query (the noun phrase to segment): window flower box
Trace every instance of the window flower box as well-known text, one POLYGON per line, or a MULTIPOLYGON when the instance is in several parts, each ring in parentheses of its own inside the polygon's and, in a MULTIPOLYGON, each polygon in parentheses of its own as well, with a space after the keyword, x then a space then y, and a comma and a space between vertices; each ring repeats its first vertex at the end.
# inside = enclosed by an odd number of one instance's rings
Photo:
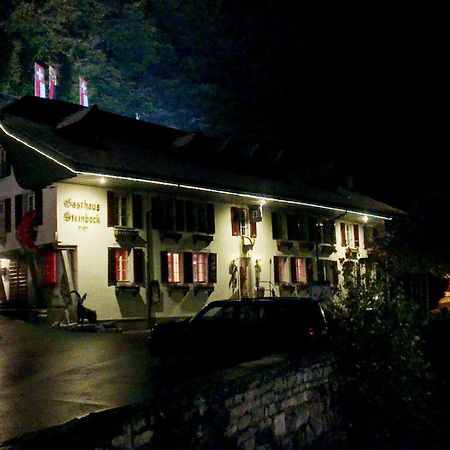
POLYGON ((213 241, 214 237, 213 235, 201 234, 193 234, 193 243, 196 244, 199 242, 204 242, 206 247, 213 241))
POLYGON ((302 291, 304 291, 308 289, 308 283, 304 282, 301 282, 297 284, 296 287, 297 294, 298 294, 302 291))
POLYGON ((294 292, 295 290, 295 286, 292 284, 282 282, 284 283, 280 283, 279 286, 280 294, 283 293, 288 293, 290 294, 294 292))
POLYGON ((304 252, 309 252, 313 250, 315 245, 313 242, 309 242, 300 241, 298 244, 299 251, 304 252))
POLYGON ((177 244, 182 237, 182 233, 178 232, 170 231, 159 231, 161 242, 169 240, 172 240, 176 242, 177 244))
POLYGON ((191 286, 189 284, 179 283, 165 283, 169 296, 170 296, 175 292, 182 292, 185 297, 189 291, 191 286))
POLYGON ((121 294, 130 293, 134 295, 135 297, 140 291, 140 286, 136 284, 127 283, 123 282, 117 282, 116 286, 115 287, 116 294, 121 294))
POLYGON ((325 243, 321 243, 320 246, 320 256, 328 257, 329 256, 336 251, 336 246, 332 244, 325 243))
POLYGON ((358 259, 359 249, 355 248, 347 247, 345 253, 346 259, 358 259))
POLYGON ((209 297, 214 290, 214 285, 210 283, 206 283, 208 284, 195 284, 194 287, 194 291, 195 295, 199 295, 197 294, 203 292, 207 294, 209 297))
POLYGON ((294 243, 292 241, 282 240, 277 240, 277 246, 278 250, 282 251, 285 250, 289 250, 293 247, 294 243))

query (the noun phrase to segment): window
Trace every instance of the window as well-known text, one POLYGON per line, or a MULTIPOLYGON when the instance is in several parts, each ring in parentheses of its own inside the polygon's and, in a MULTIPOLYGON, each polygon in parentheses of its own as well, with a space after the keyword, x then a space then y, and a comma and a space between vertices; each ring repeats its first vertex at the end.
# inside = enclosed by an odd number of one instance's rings
POLYGON ((197 284, 208 283, 217 283, 217 255, 213 253, 174 252, 161 251, 161 278, 162 282, 171 283, 193 283, 197 284))
POLYGON ((280 240, 286 239, 291 241, 310 242, 314 242, 315 238, 316 218, 299 213, 284 214, 277 212, 272 212, 272 233, 273 239, 280 240))
POLYGON ((115 285, 119 282, 133 282, 137 285, 145 283, 145 254, 143 249, 137 248, 132 249, 112 248, 108 248, 108 285, 115 285))
POLYGON ((142 195, 138 194, 116 193, 108 190, 107 195, 107 209, 108 227, 118 226, 125 227, 143 228, 143 215, 142 217, 143 206, 142 195))
POLYGON ((0 178, 2 178, 11 175, 11 168, 6 150, 0 144, 0 178))
POLYGON ((167 253, 168 261, 168 282, 174 283, 178 283, 182 281, 182 262, 180 253, 167 253))
POLYGON ((287 214, 287 234, 288 240, 300 241, 305 242, 313 242, 315 235, 315 222, 313 218, 298 214, 287 214))
POLYGON ((292 283, 306 283, 313 280, 313 265, 312 258, 304 258, 291 256, 290 258, 291 280, 292 283))
POLYGON ((125 282, 129 280, 129 270, 128 263, 129 251, 125 249, 113 248, 108 248, 108 285, 114 285, 118 282, 125 282))
POLYGON ((28 194, 24 194, 24 213, 29 212, 31 212, 35 210, 35 194, 33 193, 26 193, 28 194))
POLYGON ((16 229, 20 224, 25 213, 30 213, 35 210, 35 218, 33 221, 33 226, 38 225, 42 225, 43 221, 43 190, 38 190, 33 192, 26 192, 15 196, 15 223, 16 229))
POLYGON ((293 261, 293 265, 292 280, 293 282, 302 283, 306 283, 307 281, 306 260, 305 258, 293 257, 292 260, 293 261))
POLYGON ((183 231, 210 234, 215 234, 215 220, 214 205, 210 204, 179 199, 166 199, 158 197, 152 197, 152 228, 159 230, 166 231, 185 232, 183 231))
POLYGON ((338 269, 336 261, 324 260, 319 260, 319 266, 318 270, 319 274, 319 280, 322 281, 329 282, 331 287, 336 287, 338 284, 338 269))
POLYGON ((333 245, 336 244, 336 235, 335 226, 334 222, 324 222, 320 227, 320 242, 325 244, 329 244, 333 245))
POLYGON ((115 250, 115 261, 116 277, 116 281, 122 282, 124 281, 128 281, 128 250, 115 250))
POLYGON ((359 224, 350 224, 341 222, 340 226, 341 232, 341 246, 345 247, 358 248, 360 243, 359 236, 359 224))
POLYGON ((364 239, 364 248, 367 249, 371 249, 373 248, 376 241, 380 236, 380 230, 378 227, 371 225, 365 225, 363 229, 364 239))
POLYGON ((288 281, 287 276, 287 272, 286 268, 287 262, 287 257, 281 256, 274 256, 274 281, 277 283, 286 282, 288 281))
POLYGON ((248 208, 231 207, 231 228, 233 236, 249 236, 253 238, 257 237, 257 229, 256 222, 251 222, 249 219, 250 217, 248 208))
POLYGON ((193 279, 194 283, 204 283, 208 282, 207 272, 207 254, 203 253, 193 253, 193 279))

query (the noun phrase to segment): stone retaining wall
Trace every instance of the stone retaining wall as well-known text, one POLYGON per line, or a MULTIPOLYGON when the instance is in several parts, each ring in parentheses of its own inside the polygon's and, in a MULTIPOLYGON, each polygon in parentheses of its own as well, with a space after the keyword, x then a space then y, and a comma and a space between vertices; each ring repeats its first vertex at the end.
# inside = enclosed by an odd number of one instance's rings
POLYGON ((219 450, 232 449, 255 449, 259 450, 313 448, 331 448, 339 439, 339 414, 332 398, 329 380, 331 368, 327 355, 300 357, 276 355, 262 360, 243 364, 235 368, 220 371, 182 381, 164 382, 156 384, 154 400, 145 404, 129 406, 90 415, 81 419, 74 420, 62 426, 30 434, 7 443, 9 449, 24 449, 39 446, 46 449, 131 449, 135 450, 146 449, 162 450, 203 449, 219 450))

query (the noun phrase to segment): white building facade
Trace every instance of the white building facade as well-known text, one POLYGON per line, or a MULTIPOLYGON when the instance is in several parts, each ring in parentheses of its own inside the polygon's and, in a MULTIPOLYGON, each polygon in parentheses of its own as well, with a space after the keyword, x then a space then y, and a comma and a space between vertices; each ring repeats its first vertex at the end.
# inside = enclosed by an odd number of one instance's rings
POLYGON ((47 311, 52 320, 58 320, 70 298, 72 289, 87 295, 86 306, 95 310, 100 321, 121 321, 131 326, 194 314, 209 301, 232 298, 282 296, 321 298, 329 294, 342 280, 342 264, 367 259, 375 237, 383 232, 385 223, 396 211, 376 202, 370 203, 371 207, 360 207, 359 197, 340 205, 322 199, 303 201, 300 196, 274 196, 272 192, 224 188, 218 183, 212 188, 205 175, 205 184, 166 178, 162 181, 130 170, 118 175, 104 165, 101 170, 82 170, 37 139, 11 126, 10 113, 1 119, 0 148, 2 163, 0 174, 0 307, 40 308, 47 311), (42 175, 41 187, 32 190, 21 162, 36 157, 35 167, 48 164, 70 172, 56 177, 42 175))

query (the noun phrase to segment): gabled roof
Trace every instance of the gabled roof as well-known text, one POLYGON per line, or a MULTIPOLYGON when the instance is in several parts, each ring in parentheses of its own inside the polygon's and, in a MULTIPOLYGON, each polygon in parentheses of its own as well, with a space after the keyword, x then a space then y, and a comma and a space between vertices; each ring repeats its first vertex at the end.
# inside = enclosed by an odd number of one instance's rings
POLYGON ((112 176, 166 182, 273 198, 325 205, 367 213, 391 216, 400 213, 396 209, 358 194, 350 195, 320 190, 306 185, 299 179, 292 177, 292 168, 282 167, 262 153, 256 144, 246 144, 233 139, 223 140, 213 139, 202 134, 189 132, 125 117, 101 110, 95 105, 88 108, 70 103, 27 96, 4 107, 0 112, 0 138, 6 147, 11 149, 13 166, 18 183, 24 188, 33 189, 75 176, 80 173, 100 174, 112 176))

